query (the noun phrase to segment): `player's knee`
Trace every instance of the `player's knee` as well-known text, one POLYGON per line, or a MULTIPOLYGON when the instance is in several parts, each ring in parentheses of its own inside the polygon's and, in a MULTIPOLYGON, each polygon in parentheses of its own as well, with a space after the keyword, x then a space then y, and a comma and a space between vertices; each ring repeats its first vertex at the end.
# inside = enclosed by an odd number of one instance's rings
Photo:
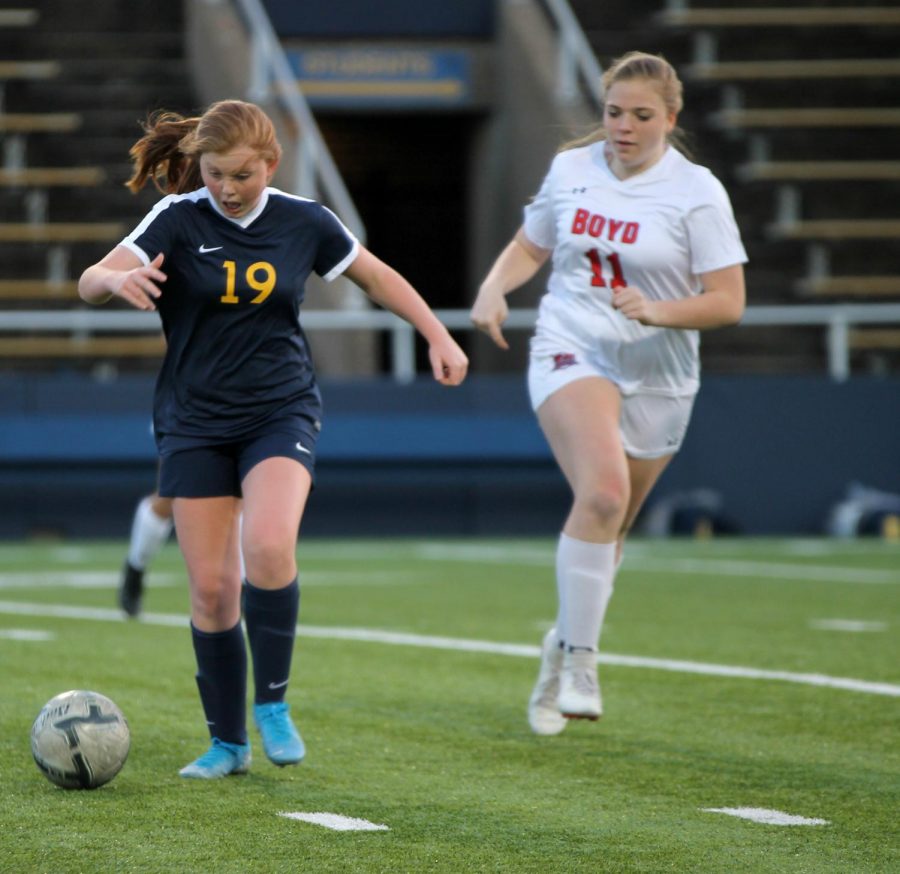
POLYGON ((579 507, 579 511, 596 524, 603 527, 614 526, 618 527, 622 522, 627 507, 628 499, 627 488, 615 483, 599 484, 579 495, 576 501, 579 507))
POLYGON ((291 579, 296 573, 293 543, 285 544, 279 538, 265 537, 258 540, 244 549, 244 558, 247 579, 255 585, 265 587, 282 584, 291 579))
POLYGON ((206 579, 199 583, 194 584, 191 595, 192 611, 195 617, 201 617, 210 623, 219 624, 227 618, 234 610, 235 592, 240 591, 236 586, 225 584, 225 581, 206 579))

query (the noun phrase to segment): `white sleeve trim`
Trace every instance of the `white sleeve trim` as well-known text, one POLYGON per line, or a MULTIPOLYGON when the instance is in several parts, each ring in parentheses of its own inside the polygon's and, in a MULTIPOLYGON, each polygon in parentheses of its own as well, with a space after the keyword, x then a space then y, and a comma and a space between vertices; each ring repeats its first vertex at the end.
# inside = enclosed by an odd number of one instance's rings
POLYGON ((147 253, 133 242, 129 237, 127 237, 118 244, 129 250, 139 258, 144 266, 146 266, 150 263, 151 259, 147 253))
POLYGON ((360 246, 359 242, 354 236, 353 244, 349 253, 326 274, 321 277, 327 282, 331 282, 345 271, 356 258, 359 252, 360 246))

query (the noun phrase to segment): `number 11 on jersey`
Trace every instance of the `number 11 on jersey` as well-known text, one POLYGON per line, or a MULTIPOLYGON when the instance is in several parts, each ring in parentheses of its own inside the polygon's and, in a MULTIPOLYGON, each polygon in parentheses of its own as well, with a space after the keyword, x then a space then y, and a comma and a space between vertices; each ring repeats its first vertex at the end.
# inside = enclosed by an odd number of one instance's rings
POLYGON ((606 258, 612 270, 612 278, 608 284, 603 274, 603 262, 600 253, 595 249, 591 249, 586 253, 591 265, 592 273, 591 287, 610 287, 614 289, 625 288, 628 284, 623 275, 619 257, 616 253, 609 254, 606 258))

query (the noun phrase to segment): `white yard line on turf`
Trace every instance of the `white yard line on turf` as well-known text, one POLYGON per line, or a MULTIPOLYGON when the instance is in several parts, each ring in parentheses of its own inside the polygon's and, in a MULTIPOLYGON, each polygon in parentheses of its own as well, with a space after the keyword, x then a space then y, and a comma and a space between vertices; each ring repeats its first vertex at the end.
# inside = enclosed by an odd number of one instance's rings
MULTIPOLYGON (((0 573, 0 589, 66 588, 85 589, 113 589, 118 587, 121 575, 118 571, 112 572, 44 571, 46 572, 8 572, 0 573)), ((180 579, 179 575, 170 573, 153 573, 153 588, 175 585, 180 579)))
MULTIPOLYGON (((818 674, 799 673, 678 660, 600 653, 598 663, 616 666, 661 670, 684 673, 747 679, 781 681, 900 698, 900 685, 818 674)), ((375 629, 297 625, 297 635, 308 637, 467 652, 534 658, 539 657, 540 651, 537 645, 514 644, 386 631, 375 629)), ((118 622, 127 621, 119 610, 8 601, 0 601, 0 613, 32 616, 118 622)), ((139 622, 150 625, 188 627, 189 619, 187 615, 144 613, 139 622)))
MULTIPOLYGON (((683 558, 669 557, 656 559, 642 555, 630 555, 626 546, 623 571, 639 571, 669 575, 673 574, 758 577, 774 579, 869 584, 900 584, 900 574, 887 570, 747 560, 683 558)), ((552 566, 555 560, 553 550, 489 545, 424 543, 416 551, 417 557, 429 560, 552 566)))
MULTIPOLYGON (((119 586, 121 575, 117 572, 46 571, 42 572, 0 572, 0 590, 47 588, 101 589, 114 589, 119 586)), ((368 571, 364 573, 349 571, 314 571, 303 573, 301 579, 302 585, 320 587, 344 586, 357 587, 411 585, 421 583, 421 577, 411 572, 393 571, 368 571)), ((176 573, 153 572, 152 588, 186 584, 185 576, 176 573)))
POLYGON ((693 574, 710 574, 718 576, 742 576, 760 578, 825 582, 841 582, 859 584, 900 584, 900 574, 883 570, 815 565, 715 559, 656 559, 640 558, 629 562, 627 554, 623 569, 648 572, 693 574))

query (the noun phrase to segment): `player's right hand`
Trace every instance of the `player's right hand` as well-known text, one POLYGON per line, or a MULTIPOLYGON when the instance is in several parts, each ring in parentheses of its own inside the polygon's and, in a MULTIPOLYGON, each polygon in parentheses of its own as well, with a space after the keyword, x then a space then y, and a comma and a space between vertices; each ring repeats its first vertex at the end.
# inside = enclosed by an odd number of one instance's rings
POLYGON ((488 334, 498 347, 508 351, 509 346, 502 332, 501 327, 508 317, 509 309, 504 295, 487 297, 482 292, 477 298, 470 313, 470 320, 476 328, 488 334))
POLYGON ((139 310, 152 311, 156 309, 155 300, 161 296, 161 291, 157 284, 166 281, 167 277, 160 269, 164 259, 164 253, 159 253, 147 266, 142 265, 133 269, 119 272, 117 278, 112 284, 112 291, 114 295, 121 298, 139 310))

